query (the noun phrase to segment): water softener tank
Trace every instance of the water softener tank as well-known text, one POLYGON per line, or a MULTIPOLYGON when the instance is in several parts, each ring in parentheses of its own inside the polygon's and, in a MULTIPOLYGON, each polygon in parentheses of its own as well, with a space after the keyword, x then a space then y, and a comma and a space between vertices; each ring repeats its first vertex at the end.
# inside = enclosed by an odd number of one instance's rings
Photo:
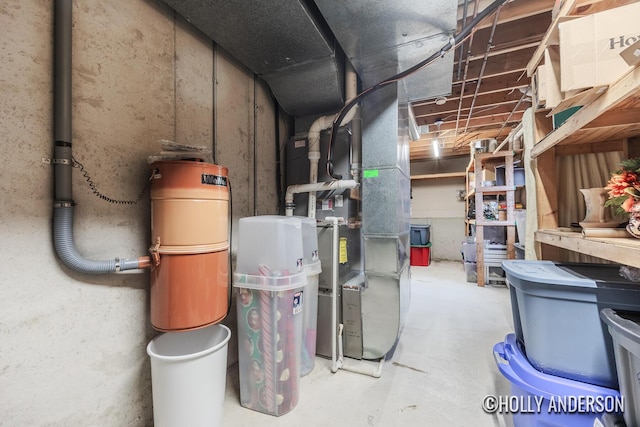
POLYGON ((229 189, 227 168, 206 162, 181 160, 177 161, 159 161, 152 164, 154 172, 151 188, 151 212, 152 262, 150 296, 151 323, 154 328, 161 331, 176 331, 196 329, 221 321, 227 314, 229 302, 229 189))

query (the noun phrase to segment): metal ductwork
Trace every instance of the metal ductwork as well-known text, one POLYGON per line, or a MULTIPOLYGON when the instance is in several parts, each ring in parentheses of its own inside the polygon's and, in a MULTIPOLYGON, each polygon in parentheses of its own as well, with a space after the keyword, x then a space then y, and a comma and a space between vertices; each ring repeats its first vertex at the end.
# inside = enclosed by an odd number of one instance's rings
MULTIPOLYGON (((259 0, 249 2, 238 0, 162 0, 248 68, 267 82, 279 103, 286 112, 296 117, 332 113, 344 105, 344 72, 345 52, 366 87, 413 66, 440 49, 452 35, 456 26, 457 2, 436 0, 400 0, 381 2, 365 0, 286 0, 271 1, 259 0)), ((404 90, 409 96, 409 101, 422 100, 450 93, 453 67, 453 51, 433 64, 401 81, 404 90)))
POLYGON ((282 108, 293 117, 334 112, 344 104, 344 55, 313 3, 295 0, 262 1, 226 0, 163 0, 170 6, 244 65, 267 82, 282 108))
MULTIPOLYGON (((314 0, 345 53, 364 82, 364 87, 370 86, 407 69, 440 50, 455 33, 457 21, 457 2, 437 0, 402 0, 375 2, 368 0, 314 0)), ((401 81, 410 101, 429 99, 451 93, 453 62, 453 50, 446 55, 427 67, 401 81)))

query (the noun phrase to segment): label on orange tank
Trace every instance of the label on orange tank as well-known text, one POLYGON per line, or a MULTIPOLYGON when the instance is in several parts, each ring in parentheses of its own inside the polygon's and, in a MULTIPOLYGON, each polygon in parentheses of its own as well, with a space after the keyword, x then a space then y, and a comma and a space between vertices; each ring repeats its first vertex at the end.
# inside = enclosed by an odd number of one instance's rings
POLYGON ((216 175, 208 174, 202 174, 201 177, 201 184, 212 185, 222 186, 226 187, 227 185, 227 177, 225 176, 216 175))

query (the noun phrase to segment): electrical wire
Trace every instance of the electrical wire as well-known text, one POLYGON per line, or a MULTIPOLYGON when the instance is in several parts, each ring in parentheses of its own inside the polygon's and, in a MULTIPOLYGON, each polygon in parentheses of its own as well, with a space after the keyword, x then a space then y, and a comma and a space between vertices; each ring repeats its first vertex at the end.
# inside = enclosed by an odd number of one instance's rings
POLYGON ((341 179, 342 175, 334 175, 333 170, 333 145, 337 136, 338 128, 340 124, 350 110, 363 98, 390 84, 395 83, 404 78, 422 69, 437 60, 445 56, 448 51, 456 48, 459 44, 464 42, 471 34, 476 25, 492 13, 507 0, 496 0, 481 12, 466 26, 457 34, 451 37, 445 46, 424 60, 402 72, 369 87, 361 92, 352 99, 348 101, 336 115, 332 123, 330 136, 328 144, 327 165, 327 173, 334 179, 341 179))
POLYGON ((153 176, 153 173, 143 188, 140 192, 135 200, 126 200, 114 199, 100 192, 97 188, 83 165, 72 156, 73 166, 78 168, 83 175, 89 187, 92 191, 92 193, 101 199, 110 203, 124 205, 134 205, 141 201, 145 194, 146 194, 150 187, 153 176))

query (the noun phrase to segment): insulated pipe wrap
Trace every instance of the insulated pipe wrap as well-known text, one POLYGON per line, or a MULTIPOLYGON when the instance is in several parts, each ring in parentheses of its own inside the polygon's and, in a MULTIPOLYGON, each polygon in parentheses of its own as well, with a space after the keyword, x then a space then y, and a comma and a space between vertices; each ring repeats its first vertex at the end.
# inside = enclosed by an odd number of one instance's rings
POLYGON ((77 251, 74 245, 73 238, 73 207, 69 206, 56 206, 54 208, 53 221, 54 219, 53 231, 55 248, 58 255, 65 265, 76 271, 83 273, 95 274, 104 273, 112 273, 116 272, 116 260, 96 261, 83 258, 77 251))

